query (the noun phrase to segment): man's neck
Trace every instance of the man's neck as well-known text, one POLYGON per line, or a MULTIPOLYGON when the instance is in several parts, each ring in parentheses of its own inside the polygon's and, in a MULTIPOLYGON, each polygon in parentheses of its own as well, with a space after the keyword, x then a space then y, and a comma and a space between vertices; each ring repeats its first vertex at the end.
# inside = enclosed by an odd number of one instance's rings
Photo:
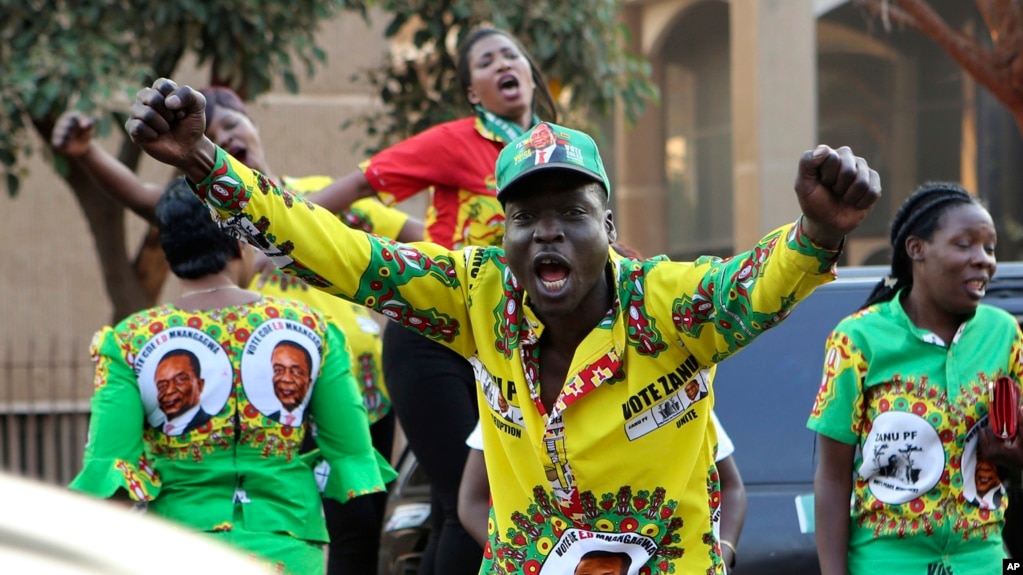
POLYGON ((588 297, 571 313, 562 315, 548 316, 538 315, 544 325, 544 335, 547 345, 552 346, 563 352, 572 354, 579 345, 604 319, 613 304, 610 286, 604 281, 602 290, 599 284, 595 289, 595 293, 588 297))

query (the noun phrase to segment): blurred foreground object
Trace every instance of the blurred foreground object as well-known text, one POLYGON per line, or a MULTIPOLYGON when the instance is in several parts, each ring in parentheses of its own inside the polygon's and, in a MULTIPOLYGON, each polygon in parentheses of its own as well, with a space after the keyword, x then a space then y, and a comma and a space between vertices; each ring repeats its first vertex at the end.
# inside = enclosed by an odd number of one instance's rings
POLYGON ((37 573, 51 575, 181 575, 181 562, 172 558, 185 559, 200 572, 239 575, 270 575, 271 571, 260 566, 259 562, 198 533, 186 530, 158 518, 137 513, 103 500, 94 499, 30 480, 0 472, 0 573, 37 573))

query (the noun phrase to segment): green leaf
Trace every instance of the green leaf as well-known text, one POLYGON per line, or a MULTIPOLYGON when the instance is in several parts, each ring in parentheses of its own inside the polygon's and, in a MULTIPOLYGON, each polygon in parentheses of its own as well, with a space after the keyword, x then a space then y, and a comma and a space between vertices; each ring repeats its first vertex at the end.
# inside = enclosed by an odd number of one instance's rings
POLYGON ((288 71, 283 74, 283 78, 285 86, 288 91, 293 94, 298 93, 299 89, 299 85, 297 80, 295 76, 292 72, 288 71))
POLYGON ((8 196, 12 198, 16 197, 20 190, 20 179, 15 173, 11 172, 6 172, 6 180, 8 192, 8 196))

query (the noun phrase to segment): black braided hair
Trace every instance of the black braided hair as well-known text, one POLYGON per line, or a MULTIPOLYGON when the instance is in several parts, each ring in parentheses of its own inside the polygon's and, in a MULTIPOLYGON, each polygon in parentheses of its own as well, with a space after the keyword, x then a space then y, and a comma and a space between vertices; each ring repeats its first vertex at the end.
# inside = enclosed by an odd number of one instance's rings
POLYGON ((890 301, 901 288, 913 286, 912 263, 906 249, 906 241, 911 235, 929 241, 940 227, 942 215, 952 207, 973 203, 982 205, 979 199, 969 193, 958 184, 950 182, 930 182, 922 185, 905 201, 896 214, 891 224, 890 239, 892 251, 890 276, 879 282, 860 309, 878 303, 890 301))

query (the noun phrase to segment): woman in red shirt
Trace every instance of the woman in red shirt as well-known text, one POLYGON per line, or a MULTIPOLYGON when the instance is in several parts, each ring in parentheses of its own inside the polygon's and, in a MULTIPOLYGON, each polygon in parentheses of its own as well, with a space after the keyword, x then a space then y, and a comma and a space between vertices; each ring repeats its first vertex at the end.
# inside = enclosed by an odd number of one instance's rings
MULTIPOLYGON (((545 81, 532 58, 510 34, 490 27, 474 30, 458 49, 458 76, 465 95, 475 114, 436 126, 380 152, 309 199, 333 211, 343 209, 358 199, 375 195, 388 204, 400 202, 427 190, 431 192, 425 239, 452 249, 470 245, 501 245, 504 233, 504 213, 496 197, 494 166, 501 148, 538 122, 537 108, 542 106, 545 118, 556 121, 556 108, 545 81)), ((385 328, 383 365, 394 408, 413 452, 431 482, 431 535, 418 575, 477 575, 483 551, 461 525, 457 515, 458 488, 468 451, 464 441, 478 420, 474 371, 461 356, 433 341, 393 323, 385 328)))

